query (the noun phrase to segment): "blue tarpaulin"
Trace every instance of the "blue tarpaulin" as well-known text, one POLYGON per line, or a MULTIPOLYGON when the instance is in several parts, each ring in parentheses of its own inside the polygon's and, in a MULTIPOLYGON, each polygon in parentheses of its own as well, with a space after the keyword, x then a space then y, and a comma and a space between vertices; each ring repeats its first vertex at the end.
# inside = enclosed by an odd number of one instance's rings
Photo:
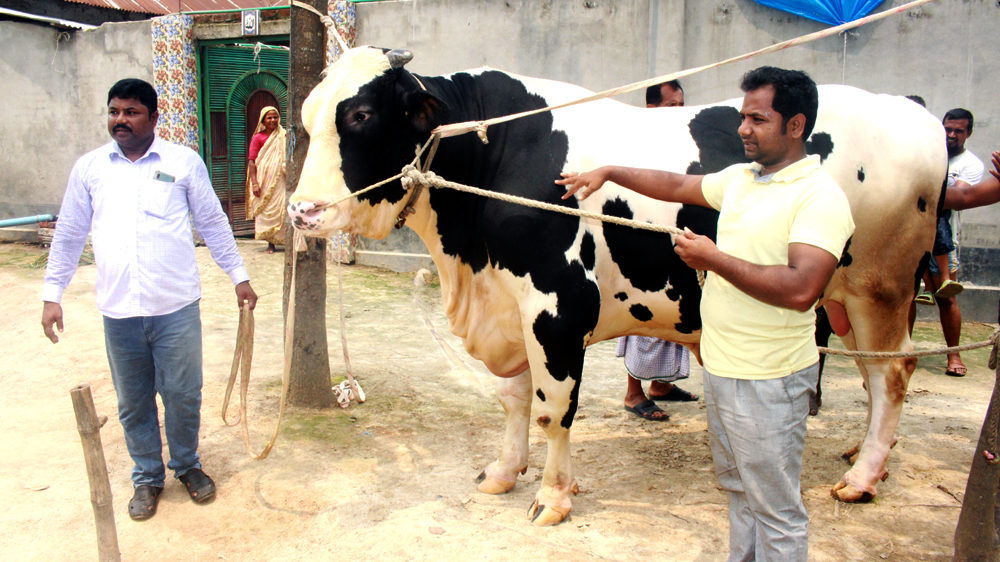
POLYGON ((831 25, 838 25, 858 19, 871 13, 883 0, 754 0, 759 4, 789 12, 800 16, 831 25))

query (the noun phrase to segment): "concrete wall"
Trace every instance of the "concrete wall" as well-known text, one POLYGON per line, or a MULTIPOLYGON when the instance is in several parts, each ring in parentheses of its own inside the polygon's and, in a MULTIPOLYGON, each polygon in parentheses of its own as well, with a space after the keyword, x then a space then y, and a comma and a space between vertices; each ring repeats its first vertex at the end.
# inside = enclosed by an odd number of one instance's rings
POLYGON ((118 79, 134 76, 152 82, 152 58, 150 25, 148 21, 106 24, 95 30, 62 33, 58 29, 13 21, 2 21, 0 27, 0 111, 7 118, 0 120, 0 206, 0 219, 58 212, 71 168, 81 155, 109 141, 106 125, 107 91, 118 79))

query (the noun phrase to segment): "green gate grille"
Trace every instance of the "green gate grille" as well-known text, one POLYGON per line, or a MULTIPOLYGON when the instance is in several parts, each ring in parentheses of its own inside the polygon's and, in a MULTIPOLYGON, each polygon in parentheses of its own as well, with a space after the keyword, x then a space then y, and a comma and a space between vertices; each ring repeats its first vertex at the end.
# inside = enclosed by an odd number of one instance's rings
POLYGON ((288 109, 288 88, 289 56, 287 50, 263 48, 255 56, 253 47, 229 45, 210 45, 202 47, 203 111, 206 144, 204 157, 208 165, 213 186, 229 217, 234 233, 238 236, 253 235, 253 221, 246 220, 245 186, 248 139, 245 112, 246 104, 252 94, 261 89, 270 91, 278 101, 283 123, 286 124, 288 109))

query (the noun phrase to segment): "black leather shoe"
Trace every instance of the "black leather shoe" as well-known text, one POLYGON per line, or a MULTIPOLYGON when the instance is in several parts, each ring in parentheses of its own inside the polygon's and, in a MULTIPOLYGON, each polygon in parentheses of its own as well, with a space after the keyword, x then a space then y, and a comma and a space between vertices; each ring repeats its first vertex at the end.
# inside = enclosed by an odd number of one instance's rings
POLYGON ((203 503, 215 495, 216 488, 213 480, 199 468, 193 468, 183 474, 179 479, 185 486, 192 500, 197 503, 203 503))
POLYGON ((130 517, 134 520, 145 520, 150 518, 156 513, 159 495, 160 496, 164 487, 154 487, 150 485, 140 485, 135 488, 133 497, 128 505, 128 510, 130 517))

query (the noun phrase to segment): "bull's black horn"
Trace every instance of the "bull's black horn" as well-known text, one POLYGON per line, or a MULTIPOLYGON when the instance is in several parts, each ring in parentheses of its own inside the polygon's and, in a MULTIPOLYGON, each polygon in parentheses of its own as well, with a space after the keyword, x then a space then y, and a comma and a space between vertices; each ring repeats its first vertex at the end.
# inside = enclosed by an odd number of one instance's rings
POLYGON ((408 50, 399 49, 395 49, 386 54, 393 69, 397 69, 401 68, 413 58, 412 52, 408 50))

